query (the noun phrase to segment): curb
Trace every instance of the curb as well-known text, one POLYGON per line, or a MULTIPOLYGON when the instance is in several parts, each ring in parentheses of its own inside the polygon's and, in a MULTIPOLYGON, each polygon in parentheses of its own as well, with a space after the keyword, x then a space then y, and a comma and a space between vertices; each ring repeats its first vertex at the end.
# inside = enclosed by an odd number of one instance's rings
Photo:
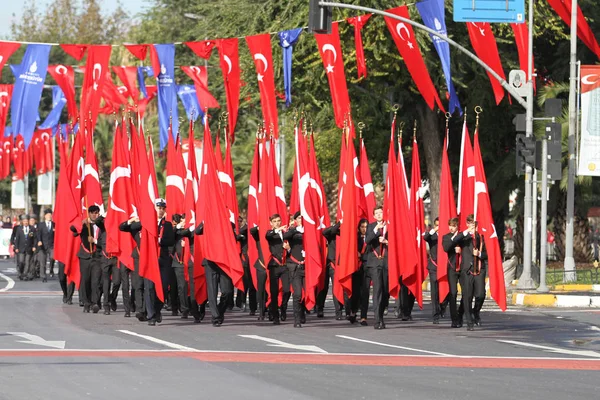
POLYGON ((553 292, 554 291, 578 292, 600 292, 600 285, 584 284, 566 284, 562 285, 556 285, 552 287, 553 292))
POLYGON ((512 293, 511 305, 517 305, 535 307, 560 307, 564 308, 569 307, 581 307, 600 308, 600 296, 580 295, 543 294, 512 293))

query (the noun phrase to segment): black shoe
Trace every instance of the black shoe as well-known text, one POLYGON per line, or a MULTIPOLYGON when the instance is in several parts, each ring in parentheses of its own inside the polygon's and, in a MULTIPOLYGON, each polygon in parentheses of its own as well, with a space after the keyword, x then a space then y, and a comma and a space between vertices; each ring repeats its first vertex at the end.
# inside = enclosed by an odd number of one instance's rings
POLYGON ((302 326, 300 322, 295 322, 294 324, 294 328, 301 328, 302 326))
POLYGON ((433 324, 437 324, 435 325, 439 324, 439 318, 438 320, 437 318, 433 320, 433 324))
POLYGON ((205 316, 205 313, 203 312, 202 311, 199 315, 200 322, 201 321, 204 319, 205 316))
MULTIPOLYGON (((286 321, 287 317, 286 311, 284 310, 285 311, 281 311, 281 313, 280 317, 281 321, 286 321)), ((270 321, 274 319, 273 318, 270 314, 269 319, 270 321)))
POLYGON ((110 315, 110 310, 109 308, 105 308, 104 311, 104 315, 110 315))
POLYGON ((481 321, 480 317, 475 317, 474 322, 475 325, 477 326, 481 326, 481 321))
POLYGON ((319 310, 318 312, 317 310, 317 318, 324 318, 324 314, 323 310, 319 310))
POLYGON ((178 316, 179 314, 178 310, 172 310, 172 316, 178 316))
POLYGON ((156 321, 155 319, 152 319, 148 320, 148 325, 150 326, 154 326, 156 325, 156 321))
POLYGON ((361 319, 360 324, 362 326, 368 326, 368 324, 366 319, 361 319))
POLYGON ((281 323, 279 319, 274 319, 273 324, 276 325, 280 325, 281 323))
POLYGON ((256 315, 256 311, 250 311, 249 316, 255 316, 256 315))
POLYGON ((452 322, 451 327, 452 328, 458 328, 458 324, 456 322, 452 322))
POLYGON ((194 317, 194 323, 197 324, 201 323, 201 319, 199 318, 194 317))
POLYGON ((336 313, 336 320, 343 320, 344 318, 341 312, 337 312, 339 313, 336 313))
POLYGON ((79 301, 79 306, 82 307, 84 307, 84 304, 82 300, 79 301))
POLYGON ((374 329, 376 330, 380 330, 384 329, 384 325, 381 323, 377 323, 374 325, 374 329))
POLYGON ((147 318, 145 314, 141 312, 137 312, 135 315, 137 319, 141 322, 147 321, 147 318))
POLYGON ((130 311, 126 311, 124 315, 125 318, 127 318, 131 317, 130 311))
POLYGON ((181 319, 188 319, 189 315, 189 312, 188 311, 184 311, 182 314, 181 319))
POLYGON ((66 303, 68 304, 66 305, 72 305, 73 303, 71 299, 68 299, 66 303))
POLYGON ((404 321, 412 321, 412 316, 408 315, 410 316, 402 316, 401 320, 404 321))
POLYGON ((467 324, 467 331, 474 331, 474 325, 472 324, 467 324))
POLYGON ((116 311, 117 309, 117 304, 116 299, 111 299, 110 302, 110 307, 112 311, 116 311))
POLYGON ((445 310, 441 310, 440 314, 440 318, 443 319, 446 317, 446 310, 444 309, 445 310))
POLYGON ((43 283, 46 283, 47 282, 47 278, 44 277, 42 280, 43 283))
POLYGON ((98 312, 100 309, 100 307, 96 304, 95 303, 92 307, 92 311, 94 314, 98 313, 98 312))
POLYGON ((300 322, 301 324, 305 324, 306 322, 306 315, 303 313, 300 318, 300 322))
POLYGON ((261 315, 258 317, 258 321, 264 321, 265 317, 264 315, 261 315))
POLYGON ((67 302, 67 297, 65 296, 63 296, 63 304, 66 304, 67 302))
POLYGON ((222 324, 223 323, 219 320, 214 321, 212 323, 213 327, 220 327, 222 324))
POLYGON ((89 313, 90 311, 90 310, 89 306, 84 306, 83 308, 83 312, 85 313, 89 313))
POLYGON ((161 322, 162 324, 162 313, 160 312, 158 312, 156 318, 156 322, 160 324, 161 322))
POLYGON ((351 314, 348 318, 348 320, 351 324, 355 324, 357 320, 357 319, 356 315, 352 316, 351 314))

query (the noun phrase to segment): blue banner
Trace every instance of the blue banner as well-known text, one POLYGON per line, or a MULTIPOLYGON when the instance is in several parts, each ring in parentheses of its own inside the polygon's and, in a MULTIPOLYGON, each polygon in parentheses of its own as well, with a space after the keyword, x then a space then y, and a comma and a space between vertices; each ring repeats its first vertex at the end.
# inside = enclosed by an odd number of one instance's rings
POLYGON ((21 63, 15 70, 17 70, 11 106, 11 121, 14 135, 21 134, 24 140, 25 149, 27 149, 32 139, 38 115, 38 108, 47 71, 48 62, 48 58, 51 46, 38 44, 28 45, 21 63))
POLYGON ((299 38, 303 28, 297 28, 295 29, 279 32, 280 46, 282 47, 283 57, 284 84, 286 100, 286 105, 288 108, 291 104, 292 70, 292 59, 293 47, 299 38))
POLYGON ((194 85, 178 85, 178 89, 177 93, 180 99, 184 106, 187 116, 188 120, 196 121, 199 115, 204 117, 204 113, 199 103, 195 87, 194 85))
POLYGON ((158 88, 158 112, 160 147, 161 152, 167 146, 168 142, 169 123, 172 121, 172 130, 173 138, 176 139, 179 124, 178 117, 176 87, 174 79, 174 68, 175 44, 156 44, 155 47, 160 66, 160 71, 153 71, 157 74, 158 88))
POLYGON ((43 123, 38 127, 41 129, 47 129, 55 127, 59 122, 62 111, 67 101, 65 96, 60 87, 56 86, 52 87, 53 95, 53 108, 47 116, 43 123))
MULTIPOLYGON (((444 0, 424 0, 415 4, 422 18, 425 25, 431 29, 442 35, 447 35, 447 31, 445 21, 444 0)), ((448 110, 452 115, 457 109, 462 116, 462 110, 452 81, 451 76, 450 49, 449 44, 436 36, 430 35, 432 39, 435 48, 440 58, 446 82, 450 96, 448 110)))
POLYGON ((146 92, 145 78, 146 76, 150 77, 154 77, 154 73, 152 67, 150 66, 141 66, 137 68, 138 83, 140 92, 144 95, 144 99, 148 97, 147 90, 146 92))

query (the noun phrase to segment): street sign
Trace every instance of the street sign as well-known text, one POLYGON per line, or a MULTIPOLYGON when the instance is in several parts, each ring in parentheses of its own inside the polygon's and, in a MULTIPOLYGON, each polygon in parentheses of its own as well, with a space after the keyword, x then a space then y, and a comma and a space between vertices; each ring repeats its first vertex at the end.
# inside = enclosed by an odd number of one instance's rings
POLYGON ((453 0, 454 11, 453 16, 455 22, 478 22, 501 23, 525 23, 525 0, 453 0))

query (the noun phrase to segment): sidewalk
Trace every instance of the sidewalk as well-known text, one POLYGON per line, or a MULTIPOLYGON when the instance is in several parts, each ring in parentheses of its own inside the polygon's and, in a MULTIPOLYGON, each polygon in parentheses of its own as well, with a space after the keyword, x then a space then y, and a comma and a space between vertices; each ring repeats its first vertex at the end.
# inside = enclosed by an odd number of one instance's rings
MULTIPOLYGON (((510 305, 516 305, 534 307, 581 307, 600 308, 600 285, 582 284, 569 284, 565 285, 558 285, 551 287, 549 293, 538 293, 533 290, 525 291, 514 289, 509 294, 510 305)), ((509 287, 507 291, 511 291, 509 287)))

